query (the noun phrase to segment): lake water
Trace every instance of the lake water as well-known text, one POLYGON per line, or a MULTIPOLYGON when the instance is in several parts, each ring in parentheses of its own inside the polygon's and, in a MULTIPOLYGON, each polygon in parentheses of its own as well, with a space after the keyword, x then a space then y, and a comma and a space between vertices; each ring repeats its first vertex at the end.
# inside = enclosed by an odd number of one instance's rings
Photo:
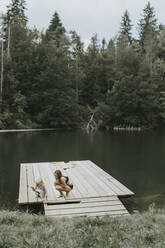
POLYGON ((0 133, 0 205, 3 206, 13 207, 17 206, 18 193, 19 187, 19 175, 20 163, 61 161, 80 160, 91 160, 114 177, 121 182, 135 193, 135 202, 136 208, 146 209, 150 203, 155 202, 157 206, 163 206, 165 202, 165 130, 160 130, 158 131, 136 132, 119 132, 99 131, 92 134, 88 134, 82 131, 70 132, 58 132, 52 131, 46 132, 31 132, 9 133, 0 133))

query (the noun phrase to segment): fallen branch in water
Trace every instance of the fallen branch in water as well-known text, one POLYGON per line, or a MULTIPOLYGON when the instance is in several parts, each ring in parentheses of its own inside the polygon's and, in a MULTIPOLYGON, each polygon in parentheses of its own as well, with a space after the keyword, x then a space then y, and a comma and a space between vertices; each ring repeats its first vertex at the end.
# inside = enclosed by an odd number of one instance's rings
POLYGON ((90 119, 86 126, 86 128, 85 128, 87 132, 91 132, 90 131, 92 132, 97 130, 98 128, 98 126, 94 119, 94 116, 97 110, 97 109, 92 110, 90 106, 88 104, 87 106, 91 114, 90 119))

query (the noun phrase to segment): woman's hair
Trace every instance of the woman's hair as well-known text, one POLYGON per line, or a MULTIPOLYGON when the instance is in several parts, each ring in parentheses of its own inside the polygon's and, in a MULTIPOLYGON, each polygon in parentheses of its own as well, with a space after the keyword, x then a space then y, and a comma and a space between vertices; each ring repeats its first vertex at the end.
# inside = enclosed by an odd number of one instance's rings
POLYGON ((61 183, 62 172, 59 170, 57 170, 53 173, 57 175, 57 177, 61 183))

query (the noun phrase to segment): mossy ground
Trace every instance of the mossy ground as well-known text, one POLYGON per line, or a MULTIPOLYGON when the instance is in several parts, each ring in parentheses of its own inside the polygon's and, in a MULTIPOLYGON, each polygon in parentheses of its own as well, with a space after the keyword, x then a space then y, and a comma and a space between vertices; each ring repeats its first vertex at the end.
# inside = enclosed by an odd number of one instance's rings
POLYGON ((165 210, 155 210, 154 208, 150 208, 150 210, 142 214, 138 214, 122 217, 111 217, 107 216, 100 218, 85 218, 59 219, 48 218, 44 216, 40 215, 31 214, 27 212, 25 213, 18 211, 0 211, 0 248, 41 248, 82 248, 92 247, 101 248, 130 248, 138 247, 136 248, 165 248, 165 210))

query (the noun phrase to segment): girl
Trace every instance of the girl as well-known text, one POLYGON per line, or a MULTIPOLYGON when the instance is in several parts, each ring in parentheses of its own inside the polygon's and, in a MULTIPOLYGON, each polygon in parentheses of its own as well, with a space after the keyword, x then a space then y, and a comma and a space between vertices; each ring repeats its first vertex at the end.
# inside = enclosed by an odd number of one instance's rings
POLYGON ((31 187, 34 192, 36 193, 37 197, 41 198, 43 201, 46 197, 47 200, 47 193, 44 183, 42 179, 41 179, 36 182, 36 186, 35 187, 31 187))
POLYGON ((54 175, 56 179, 55 183, 54 184, 55 188, 59 191, 60 194, 59 197, 63 197, 68 198, 69 194, 69 192, 73 189, 73 185, 69 179, 69 177, 67 176, 63 176, 61 171, 60 170, 56 170, 54 173, 54 175), (66 196, 64 196, 63 192, 66 192, 66 196))

